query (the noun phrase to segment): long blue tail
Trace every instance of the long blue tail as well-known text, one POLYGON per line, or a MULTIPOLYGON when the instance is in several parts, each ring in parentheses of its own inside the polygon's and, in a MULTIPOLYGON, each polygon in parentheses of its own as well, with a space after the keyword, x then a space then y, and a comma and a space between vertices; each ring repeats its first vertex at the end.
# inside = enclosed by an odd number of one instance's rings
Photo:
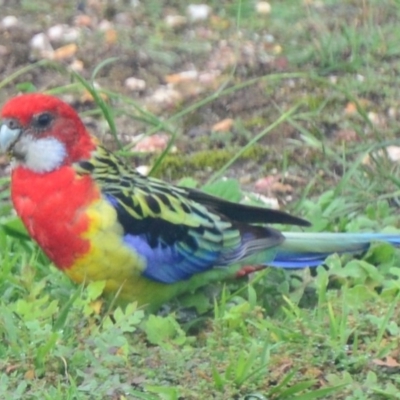
POLYGON ((400 247, 400 234, 368 233, 316 233, 294 232, 282 232, 286 239, 278 248, 274 259, 267 264, 271 266, 283 268, 294 268, 314 267, 323 264, 326 258, 330 255, 336 253, 341 254, 345 253, 356 254, 365 252, 373 242, 386 242, 392 244, 393 246, 400 247))

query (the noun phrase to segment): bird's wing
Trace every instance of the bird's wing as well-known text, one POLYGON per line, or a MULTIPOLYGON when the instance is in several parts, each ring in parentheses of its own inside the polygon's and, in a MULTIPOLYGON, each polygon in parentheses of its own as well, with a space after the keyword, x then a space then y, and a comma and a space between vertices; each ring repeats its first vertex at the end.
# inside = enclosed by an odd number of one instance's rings
POLYGON ((104 197, 116 210, 118 220, 124 231, 124 242, 147 261, 143 275, 153 280, 165 283, 172 283, 189 278, 193 275, 207 270, 215 266, 222 267, 237 262, 258 252, 277 245, 283 241, 283 236, 277 231, 270 228, 250 225, 245 223, 245 210, 248 209, 250 222, 259 222, 260 218, 255 218, 255 210, 261 208, 241 206, 195 191, 170 185, 156 179, 143 177, 105 149, 100 148, 91 160, 79 163, 78 172, 91 174, 100 187, 104 197), (224 214, 224 205, 228 211, 224 214))

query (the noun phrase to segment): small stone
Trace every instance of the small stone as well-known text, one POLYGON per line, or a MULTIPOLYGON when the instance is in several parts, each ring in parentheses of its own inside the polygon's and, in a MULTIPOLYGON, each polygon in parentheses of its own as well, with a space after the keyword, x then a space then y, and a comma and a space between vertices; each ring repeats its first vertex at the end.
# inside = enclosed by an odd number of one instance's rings
POLYGON ((61 41, 63 36, 66 25, 60 24, 50 27, 47 31, 47 35, 48 37, 51 41, 61 41))
POLYGON ((279 203, 277 199, 277 198, 268 197, 260 194, 255 194, 256 198, 260 201, 264 203, 268 208, 279 210, 279 203))
POLYGON ((266 15, 270 13, 271 11, 271 6, 268 2, 260 1, 261 2, 257 2, 255 8, 256 6, 256 12, 259 14, 266 15))
MULTIPOLYGON (((384 149, 379 150, 373 153, 374 158, 379 157, 385 157, 385 154, 392 161, 398 163, 400 162, 400 147, 398 146, 389 146, 384 149)), ((371 163, 371 156, 372 155, 368 154, 363 158, 362 163, 365 165, 370 165, 371 163)))
POLYGON ((130 77, 126 79, 124 83, 125 87, 131 91, 141 91, 145 90, 146 86, 146 82, 144 80, 133 77, 130 77))
POLYGON ((12 15, 8 15, 10 16, 5 16, 1 21, 0 25, 2 28, 7 30, 16 27, 18 24, 18 18, 12 15))
POLYGON ((217 79, 221 74, 221 71, 219 70, 208 70, 208 71, 200 73, 198 79, 199 83, 201 83, 207 85, 211 85, 215 83, 217 79))
POLYGON ((390 160, 396 162, 400 162, 400 147, 398 146, 388 146, 386 149, 388 156, 390 160))
POLYGON ((164 105, 174 105, 180 101, 181 101, 182 97, 180 93, 176 90, 171 87, 172 86, 166 85, 168 86, 162 86, 157 89, 156 90, 150 98, 150 102, 153 102, 164 105))
POLYGON ((133 150, 138 152, 155 153, 162 152, 167 146, 169 141, 169 137, 164 134, 156 134, 149 136, 145 136, 141 141, 134 146, 133 150))
POLYGON ((6 46, 2 45, 0 45, 0 57, 2 57, 8 55, 10 51, 9 50, 6 46))
POLYGON ((48 58, 52 58, 54 51, 54 50, 46 34, 42 32, 35 35, 31 38, 30 42, 30 46, 33 51, 33 52, 37 52, 41 57, 48 58))
POLYGON ((265 34, 263 38, 265 42, 269 43, 273 43, 275 41, 275 37, 271 34, 265 34))
POLYGON ((98 25, 97 28, 101 31, 106 31, 114 28, 112 23, 108 20, 103 19, 98 25))
POLYGON ((190 4, 187 8, 187 14, 189 18, 192 22, 201 21, 208 19, 210 15, 212 10, 210 6, 206 4, 190 4))
POLYGON ((384 123, 383 118, 378 114, 374 112, 368 112, 367 116, 371 123, 376 126, 382 126, 384 123))
POLYGON ((84 65, 83 61, 76 59, 75 60, 74 59, 70 65, 70 69, 76 72, 82 72, 84 68, 84 65))
POLYGON ((69 26, 64 24, 58 24, 48 29, 47 34, 48 38, 52 41, 55 42, 70 43, 75 42, 79 39, 80 35, 80 30, 74 27, 69 26))
POLYGON ((366 81, 365 80, 365 77, 363 75, 359 74, 357 74, 356 77, 357 81, 362 82, 366 81))
POLYGON ((393 107, 390 107, 388 110, 388 116, 393 119, 397 119, 396 118, 398 114, 397 109, 393 107))
POLYGON ((164 20, 166 25, 171 28, 180 28, 187 24, 187 19, 185 16, 179 15, 167 15, 164 20))
POLYGON ((338 77, 335 75, 330 75, 328 79, 329 79, 330 83, 335 84, 337 84, 338 80, 338 77))
POLYGON ((137 167, 136 166, 136 171, 142 175, 147 176, 149 173, 151 169, 150 166, 146 165, 141 165, 137 167))

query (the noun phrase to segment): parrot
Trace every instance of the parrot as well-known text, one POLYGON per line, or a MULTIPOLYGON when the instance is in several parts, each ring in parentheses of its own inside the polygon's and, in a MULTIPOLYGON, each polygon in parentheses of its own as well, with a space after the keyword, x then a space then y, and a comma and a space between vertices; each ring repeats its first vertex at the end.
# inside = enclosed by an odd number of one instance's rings
POLYGON ((16 211, 30 235, 56 267, 79 285, 103 280, 105 293, 114 294, 126 302, 135 302, 149 310, 156 310, 176 297, 211 283, 247 274, 248 265, 258 265, 262 268, 268 267, 301 269, 321 265, 329 255, 346 253, 355 254, 365 252, 373 241, 382 241, 400 247, 400 234, 284 232, 269 226, 275 224, 310 226, 308 221, 279 210, 264 207, 231 202, 196 189, 170 184, 155 178, 142 175, 125 160, 107 149, 88 130, 73 107, 57 97, 40 93, 16 95, 4 104, 1 111, 0 151, 9 155, 11 162, 11 200, 16 211))

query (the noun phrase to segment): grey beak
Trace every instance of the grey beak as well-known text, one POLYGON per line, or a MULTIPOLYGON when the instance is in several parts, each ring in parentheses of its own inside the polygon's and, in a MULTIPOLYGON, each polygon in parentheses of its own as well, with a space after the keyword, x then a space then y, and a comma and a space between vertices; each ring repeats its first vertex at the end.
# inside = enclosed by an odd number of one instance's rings
POLYGON ((2 153, 6 153, 18 139, 19 136, 21 132, 21 128, 12 129, 5 124, 4 124, 0 126, 0 150, 2 153))

